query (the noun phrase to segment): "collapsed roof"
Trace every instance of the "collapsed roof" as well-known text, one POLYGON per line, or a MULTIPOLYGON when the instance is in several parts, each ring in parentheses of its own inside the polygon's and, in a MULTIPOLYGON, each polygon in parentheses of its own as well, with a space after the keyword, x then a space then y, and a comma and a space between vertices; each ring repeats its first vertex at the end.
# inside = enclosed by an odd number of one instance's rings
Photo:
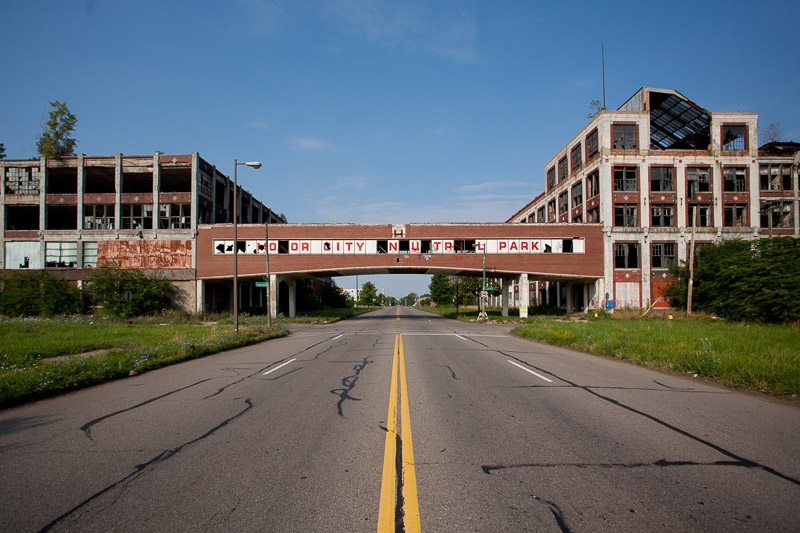
POLYGON ((676 91, 643 87, 618 110, 649 110, 650 117, 651 150, 707 150, 711 142, 710 128, 711 114, 706 110, 676 91))

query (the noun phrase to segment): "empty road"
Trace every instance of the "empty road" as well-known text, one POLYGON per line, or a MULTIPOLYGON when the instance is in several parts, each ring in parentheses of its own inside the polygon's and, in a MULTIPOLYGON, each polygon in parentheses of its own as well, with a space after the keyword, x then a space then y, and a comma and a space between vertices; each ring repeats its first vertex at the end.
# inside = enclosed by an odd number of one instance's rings
POLYGON ((705 384, 701 380, 658 373, 637 366, 531 342, 509 335, 510 326, 458 323, 413 309, 392 307, 331 325, 294 327, 292 336, 211 356, 17 408, 0 411, 0 531, 176 531, 373 532, 397 520, 408 531, 450 532, 547 531, 797 531, 800 523, 800 408, 795 404, 705 384))

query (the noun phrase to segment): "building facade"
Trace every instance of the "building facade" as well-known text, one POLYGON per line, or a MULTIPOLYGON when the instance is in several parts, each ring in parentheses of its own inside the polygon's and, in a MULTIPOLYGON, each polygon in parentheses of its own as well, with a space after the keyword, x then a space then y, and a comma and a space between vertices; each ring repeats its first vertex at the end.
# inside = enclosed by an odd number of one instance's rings
MULTIPOLYGON (((758 114, 746 112, 709 112, 676 91, 643 87, 616 111, 603 110, 552 157, 545 166, 546 190, 507 220, 511 223, 598 223, 603 227, 604 276, 595 289, 595 307, 608 298, 619 307, 669 306, 661 291, 672 281, 669 268, 688 259, 692 240, 700 246, 726 239, 753 239, 774 235, 800 236, 798 221, 798 167, 800 147, 797 143, 771 143, 758 150, 758 114)), ((573 308, 573 295, 557 287, 558 304, 573 308)))
POLYGON ((162 275, 171 280, 180 294, 178 305, 189 312, 204 312, 197 288, 197 229, 199 224, 232 223, 234 195, 238 202, 239 221, 246 223, 282 222, 269 208, 240 187, 235 196, 233 181, 196 153, 172 155, 157 152, 151 155, 77 156, 56 159, 43 157, 38 160, 0 160, 0 208, 0 273, 22 269, 45 269, 60 277, 80 283, 89 278, 97 264, 112 263, 122 268, 139 269, 150 275, 162 275))

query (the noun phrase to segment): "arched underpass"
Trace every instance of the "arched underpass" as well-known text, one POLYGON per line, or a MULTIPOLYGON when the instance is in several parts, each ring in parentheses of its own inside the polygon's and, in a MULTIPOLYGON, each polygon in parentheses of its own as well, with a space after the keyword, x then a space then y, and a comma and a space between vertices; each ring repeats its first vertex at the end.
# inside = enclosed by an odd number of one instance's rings
MULTIPOLYGON (((502 312, 507 315, 511 294, 508 288, 517 287, 519 306, 529 306, 531 282, 563 282, 567 288, 566 303, 568 309, 574 301, 587 302, 603 291, 603 243, 601 226, 594 224, 545 225, 528 224, 447 224, 366 225, 333 224, 237 225, 239 300, 253 307, 265 305, 267 268, 269 272, 271 314, 275 315, 281 298, 287 303, 290 317, 296 313, 296 280, 305 277, 332 277, 374 274, 440 274, 458 276, 481 276, 485 269, 487 277, 502 279, 502 312)), ((198 227, 196 256, 198 312, 217 308, 233 288, 233 225, 203 225, 198 227)))

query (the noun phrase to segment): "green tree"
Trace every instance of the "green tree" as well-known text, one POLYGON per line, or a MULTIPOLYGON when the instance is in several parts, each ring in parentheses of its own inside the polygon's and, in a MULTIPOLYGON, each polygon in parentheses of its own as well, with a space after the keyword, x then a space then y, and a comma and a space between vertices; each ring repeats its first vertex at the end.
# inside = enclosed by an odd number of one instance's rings
POLYGON ((589 105, 591 111, 587 114, 587 118, 592 119, 598 115, 602 110, 605 110, 605 108, 600 100, 592 100, 589 105))
POLYGON ((418 296, 415 292, 411 292, 406 296, 404 297, 405 305, 409 306, 413 306, 418 298, 418 296))
POLYGON ((452 303, 455 292, 455 287, 447 275, 435 274, 432 277, 429 287, 431 295, 431 299, 438 305, 448 305, 452 303))
POLYGON ((40 271, 17 271, 3 281, 4 290, 0 291, 0 314, 7 316, 52 316, 62 314, 74 314, 86 312, 82 293, 79 289, 72 286, 66 281, 55 277, 48 272, 40 271))
POLYGON ((464 305, 477 305, 479 301, 479 296, 482 289, 482 277, 460 277, 458 285, 458 290, 459 304, 464 305))
POLYGON ((125 317, 129 312, 131 316, 137 316, 156 313, 165 310, 174 308, 173 299, 177 292, 169 280, 161 277, 148 277, 138 270, 124 270, 116 268, 116 265, 104 264, 96 269, 91 275, 91 287, 97 301, 111 314, 125 317), (131 291, 132 298, 129 304, 125 299, 126 291, 131 291))
MULTIPOLYGON (((709 312, 728 319, 780 323, 800 320, 800 308, 797 304, 797 296, 800 292, 800 241, 791 237, 779 237, 754 241, 731 240, 719 244, 702 246, 695 259, 693 290, 693 310, 709 312)), ((685 308, 687 303, 689 266, 685 264, 673 269, 677 280, 666 289, 665 294, 675 306, 685 308)))
POLYGON ((37 142, 37 149, 39 154, 46 157, 58 158, 73 155, 77 143, 76 139, 70 137, 74 130, 77 120, 75 116, 70 112, 65 102, 64 103, 57 101, 50 102, 52 109, 49 114, 49 120, 43 124, 41 137, 37 142))
POLYGON ((0 143, 0 159, 4 159, 6 156, 6 152, 5 148, 4 143, 0 143))
POLYGON ((378 295, 377 290, 375 286, 371 281, 366 281, 362 286, 359 296, 359 304, 370 306, 376 305, 378 295))

